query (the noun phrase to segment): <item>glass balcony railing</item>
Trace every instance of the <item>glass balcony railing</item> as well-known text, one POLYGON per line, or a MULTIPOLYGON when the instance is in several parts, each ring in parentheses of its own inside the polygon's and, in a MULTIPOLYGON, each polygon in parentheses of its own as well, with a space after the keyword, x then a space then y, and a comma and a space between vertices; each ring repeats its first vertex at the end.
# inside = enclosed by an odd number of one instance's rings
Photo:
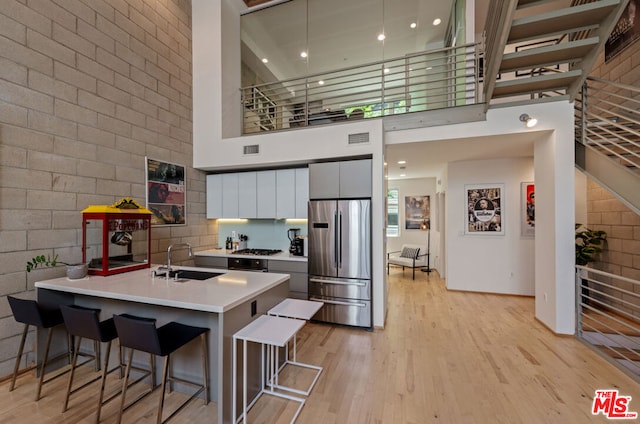
POLYGON ((483 55, 479 43, 413 54, 398 58, 381 61, 298 78, 245 87, 241 89, 243 109, 243 134, 280 130, 374 118, 474 104, 481 102, 482 59, 483 55))

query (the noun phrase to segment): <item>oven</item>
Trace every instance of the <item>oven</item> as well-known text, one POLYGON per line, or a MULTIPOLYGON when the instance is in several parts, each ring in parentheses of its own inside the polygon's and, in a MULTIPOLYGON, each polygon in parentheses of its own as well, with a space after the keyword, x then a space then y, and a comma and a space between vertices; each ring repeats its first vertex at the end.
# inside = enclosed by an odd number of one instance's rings
POLYGON ((268 272, 268 261, 264 259, 260 259, 245 257, 229 257, 227 261, 227 268, 230 270, 255 271, 258 272, 268 272))

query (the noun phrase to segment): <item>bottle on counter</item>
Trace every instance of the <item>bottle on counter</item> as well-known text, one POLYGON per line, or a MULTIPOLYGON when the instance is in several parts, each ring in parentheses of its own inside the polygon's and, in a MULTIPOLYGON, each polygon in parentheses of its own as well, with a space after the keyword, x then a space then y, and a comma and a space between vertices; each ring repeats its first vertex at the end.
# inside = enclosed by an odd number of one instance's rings
POLYGON ((231 250, 233 249, 233 245, 231 237, 227 237, 226 240, 225 249, 227 250, 231 250))

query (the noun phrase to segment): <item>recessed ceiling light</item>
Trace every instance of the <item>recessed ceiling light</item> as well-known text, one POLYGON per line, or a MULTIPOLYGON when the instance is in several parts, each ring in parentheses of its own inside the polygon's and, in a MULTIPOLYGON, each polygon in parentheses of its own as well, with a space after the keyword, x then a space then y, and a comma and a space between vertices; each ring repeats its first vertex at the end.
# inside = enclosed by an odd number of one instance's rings
POLYGON ((413 29, 415 29, 417 27, 417 23, 413 22, 410 24, 410 28, 413 29))
POLYGON ((433 68, 429 66, 429 67, 426 68, 426 70, 430 70, 433 68))
POLYGON ((382 33, 377 36, 378 41, 382 41, 385 40, 386 37, 384 33, 382 33))
POLYGON ((390 69, 388 68, 384 68, 384 73, 386 74, 390 72, 390 69))
POLYGON ((267 62, 268 64, 268 59, 267 58, 263 58, 262 61, 262 62, 266 64, 267 62))
POLYGON ((440 18, 436 18, 435 20, 434 18, 433 25, 435 26, 439 25, 442 22, 440 18))
POLYGON ((307 52, 304 51, 300 53, 300 56, 303 58, 307 58, 308 56, 307 52))
POLYGON ((318 83, 320 85, 324 85, 325 82, 323 80, 319 80, 318 83))
POLYGON ((405 174, 400 174, 400 177, 404 177, 407 175, 405 174))
POLYGON ((397 162, 398 164, 403 165, 401 164, 406 164, 406 160, 401 160, 397 162))

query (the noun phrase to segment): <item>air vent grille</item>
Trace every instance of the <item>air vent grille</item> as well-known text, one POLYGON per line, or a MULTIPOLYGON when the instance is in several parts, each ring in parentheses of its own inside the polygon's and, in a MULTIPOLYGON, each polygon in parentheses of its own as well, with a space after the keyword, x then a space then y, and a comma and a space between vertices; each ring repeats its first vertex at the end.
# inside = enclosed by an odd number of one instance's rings
POLYGON ((257 145, 245 145, 243 148, 243 154, 246 155, 252 155, 259 154, 259 145, 255 144, 257 145))
POLYGON ((368 132, 364 133, 348 134, 348 143, 351 144, 369 143, 369 133, 368 132))

